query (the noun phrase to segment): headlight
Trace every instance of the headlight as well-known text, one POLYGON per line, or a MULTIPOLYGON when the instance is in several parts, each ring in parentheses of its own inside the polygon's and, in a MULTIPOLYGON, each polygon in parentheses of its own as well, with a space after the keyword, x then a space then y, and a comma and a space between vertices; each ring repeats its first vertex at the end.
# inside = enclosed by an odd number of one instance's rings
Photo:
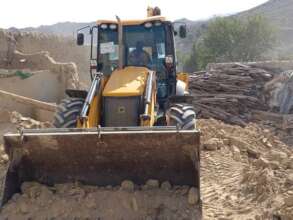
POLYGON ((103 29, 107 29, 108 27, 108 25, 106 24, 102 24, 99 26, 103 29))
POLYGON ((159 26, 163 24, 159 21, 157 21, 153 24, 156 26, 159 26))
POLYGON ((117 25, 115 24, 110 24, 110 26, 109 26, 111 30, 116 30, 117 29, 117 25))
POLYGON ((144 24, 145 28, 149 28, 152 27, 152 23, 150 22, 148 22, 144 24))

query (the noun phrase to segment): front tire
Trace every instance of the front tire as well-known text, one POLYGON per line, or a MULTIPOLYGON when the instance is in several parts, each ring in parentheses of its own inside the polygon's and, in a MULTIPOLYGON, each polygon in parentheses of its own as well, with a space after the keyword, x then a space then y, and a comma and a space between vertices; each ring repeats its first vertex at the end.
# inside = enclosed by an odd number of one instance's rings
POLYGON ((188 104, 173 104, 169 109, 167 112, 166 117, 167 115, 167 125, 170 126, 175 126, 179 128, 179 129, 188 130, 192 130, 196 129, 196 115, 195 110, 193 106, 188 104))
POLYGON ((57 128, 76 128, 77 126, 77 122, 78 116, 79 116, 82 109, 84 103, 84 99, 80 98, 66 98, 68 99, 63 99, 60 104, 59 104, 55 113, 54 118, 53 125, 57 128))

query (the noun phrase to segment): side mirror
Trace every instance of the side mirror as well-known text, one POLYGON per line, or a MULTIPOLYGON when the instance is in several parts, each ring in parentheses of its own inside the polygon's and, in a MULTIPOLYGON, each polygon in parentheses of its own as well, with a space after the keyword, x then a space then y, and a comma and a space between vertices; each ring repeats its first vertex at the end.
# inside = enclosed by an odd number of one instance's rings
POLYGON ((186 29, 186 25, 180 25, 179 30, 179 34, 180 38, 186 38, 187 30, 186 29))
POLYGON ((84 34, 82 33, 78 33, 77 36, 77 45, 81 46, 82 45, 84 44, 84 34))

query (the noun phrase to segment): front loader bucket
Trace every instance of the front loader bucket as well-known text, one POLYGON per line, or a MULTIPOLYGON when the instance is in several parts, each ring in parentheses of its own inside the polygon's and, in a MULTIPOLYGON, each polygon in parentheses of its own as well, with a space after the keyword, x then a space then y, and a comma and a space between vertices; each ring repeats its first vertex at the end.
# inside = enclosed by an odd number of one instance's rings
POLYGON ((11 198, 14 193, 19 192, 21 184, 26 181, 36 181, 43 184, 52 185, 57 183, 80 182, 84 184, 101 186, 112 185, 118 185, 125 179, 131 180, 137 184, 143 184, 149 179, 156 179, 160 181, 168 181, 173 184, 194 186, 199 189, 199 132, 195 130, 189 131, 185 131, 177 130, 173 127, 161 127, 149 128, 136 127, 130 128, 54 129, 30 130, 24 130, 19 134, 8 134, 4 135, 5 149, 9 156, 10 162, 6 177, 2 201, 2 206, 11 198))

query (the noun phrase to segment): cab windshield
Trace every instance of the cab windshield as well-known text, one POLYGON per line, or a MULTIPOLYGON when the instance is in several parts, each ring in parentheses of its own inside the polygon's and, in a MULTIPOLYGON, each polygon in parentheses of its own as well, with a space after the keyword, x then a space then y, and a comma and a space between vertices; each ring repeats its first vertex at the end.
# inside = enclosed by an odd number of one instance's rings
MULTIPOLYGON (((163 63, 165 59, 166 54, 165 35, 164 25, 161 23, 149 23, 149 25, 141 25, 123 26, 123 33, 124 55, 124 66, 143 66, 148 68, 157 72, 164 72, 164 67, 163 63)), ((99 28, 99 42, 98 51, 99 55, 98 57, 99 63, 102 63, 102 67, 101 71, 105 74, 111 74, 118 66, 119 53, 118 40, 118 30, 109 28, 99 28)))
POLYGON ((165 59, 166 54, 165 49, 166 45, 165 44, 165 34, 164 27, 161 22, 156 25, 151 23, 147 23, 151 26, 144 25, 130 26, 123 26, 123 34, 125 50, 125 66, 144 66, 156 71, 161 71, 163 67, 163 62, 165 59))

